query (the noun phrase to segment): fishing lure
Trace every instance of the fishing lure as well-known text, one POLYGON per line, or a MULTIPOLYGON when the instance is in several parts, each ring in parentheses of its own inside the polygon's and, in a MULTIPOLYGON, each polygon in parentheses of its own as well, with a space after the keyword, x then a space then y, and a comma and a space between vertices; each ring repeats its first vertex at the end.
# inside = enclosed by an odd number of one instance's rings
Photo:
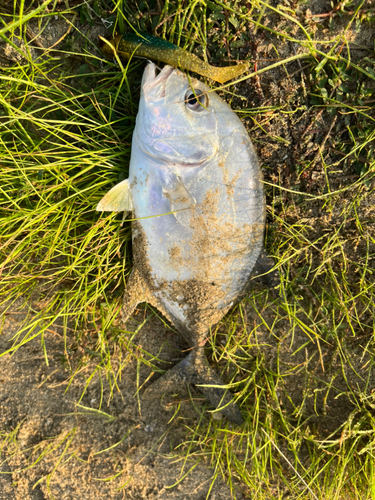
POLYGON ((111 58, 116 51, 120 57, 126 58, 130 58, 132 54, 163 62, 175 67, 192 71, 200 75, 208 77, 222 84, 243 74, 249 68, 246 63, 223 67, 214 67, 203 61, 195 55, 163 39, 144 33, 139 36, 134 33, 125 33, 127 34, 115 36, 109 43, 100 37, 103 42, 101 50, 107 57, 111 58))

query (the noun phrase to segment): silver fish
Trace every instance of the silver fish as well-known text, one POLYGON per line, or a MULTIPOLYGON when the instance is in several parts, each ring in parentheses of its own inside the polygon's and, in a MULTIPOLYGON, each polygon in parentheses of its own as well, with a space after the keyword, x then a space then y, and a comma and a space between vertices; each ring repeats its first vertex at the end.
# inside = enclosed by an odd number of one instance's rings
POLYGON ((129 178, 115 186, 98 204, 97 210, 132 212, 137 220, 132 222, 134 266, 125 291, 122 314, 124 322, 140 302, 148 302, 159 310, 186 339, 191 347, 190 354, 167 372, 145 391, 149 397, 174 389, 175 384, 187 383, 211 385, 200 389, 212 405, 217 408, 229 419, 239 424, 244 422, 240 411, 218 376, 209 365, 204 353, 204 343, 209 337, 211 328, 247 293, 252 275, 269 271, 272 264, 262 251, 265 220, 265 203, 261 170, 253 145, 241 121, 225 102, 200 81, 188 78, 183 72, 166 65, 158 75, 154 63, 149 63, 144 71, 138 115, 133 136, 129 178))

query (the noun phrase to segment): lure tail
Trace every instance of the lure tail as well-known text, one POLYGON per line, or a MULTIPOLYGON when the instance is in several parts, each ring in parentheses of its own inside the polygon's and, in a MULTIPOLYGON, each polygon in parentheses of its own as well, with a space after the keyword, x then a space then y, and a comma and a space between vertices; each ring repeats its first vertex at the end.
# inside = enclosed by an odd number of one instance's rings
POLYGON ((193 350, 189 355, 176 365, 170 369, 147 389, 144 394, 144 398, 149 399, 160 397, 160 394, 173 391, 182 384, 193 384, 199 386, 199 390, 203 393, 211 405, 218 409, 226 417, 240 426, 243 422, 243 418, 238 407, 234 402, 230 393, 223 387, 223 383, 215 372, 209 365, 202 349, 198 351, 193 350), (212 386, 210 387, 202 387, 203 384, 212 386))
POLYGON ((238 64, 233 66, 219 67, 208 66, 209 68, 206 75, 204 75, 222 84, 223 84, 230 80, 234 79, 238 77, 248 70, 249 68, 248 64, 242 63, 244 64, 238 64))

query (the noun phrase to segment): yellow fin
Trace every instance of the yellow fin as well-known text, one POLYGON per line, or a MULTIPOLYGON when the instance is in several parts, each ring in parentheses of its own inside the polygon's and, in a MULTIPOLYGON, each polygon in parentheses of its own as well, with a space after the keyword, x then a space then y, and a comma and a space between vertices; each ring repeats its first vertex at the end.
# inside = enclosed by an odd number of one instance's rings
POLYGON ((96 208, 97 211, 130 212, 133 208, 133 204, 132 200, 131 191, 128 178, 115 186, 101 199, 96 208))

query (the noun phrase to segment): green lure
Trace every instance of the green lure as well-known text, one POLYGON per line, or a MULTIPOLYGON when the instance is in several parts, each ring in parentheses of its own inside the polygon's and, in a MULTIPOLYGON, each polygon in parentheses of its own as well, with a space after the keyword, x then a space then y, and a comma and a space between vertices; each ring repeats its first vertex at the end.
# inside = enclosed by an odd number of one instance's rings
POLYGON ((115 52, 121 57, 129 59, 132 54, 163 62, 175 67, 192 71, 200 75, 208 77, 222 84, 243 74, 248 68, 248 64, 238 64, 234 66, 220 67, 214 67, 203 61, 192 53, 188 52, 169 42, 160 38, 144 33, 139 36, 134 33, 125 33, 127 34, 115 36, 109 43, 105 41, 101 48, 102 52, 108 57, 112 57, 115 52))

